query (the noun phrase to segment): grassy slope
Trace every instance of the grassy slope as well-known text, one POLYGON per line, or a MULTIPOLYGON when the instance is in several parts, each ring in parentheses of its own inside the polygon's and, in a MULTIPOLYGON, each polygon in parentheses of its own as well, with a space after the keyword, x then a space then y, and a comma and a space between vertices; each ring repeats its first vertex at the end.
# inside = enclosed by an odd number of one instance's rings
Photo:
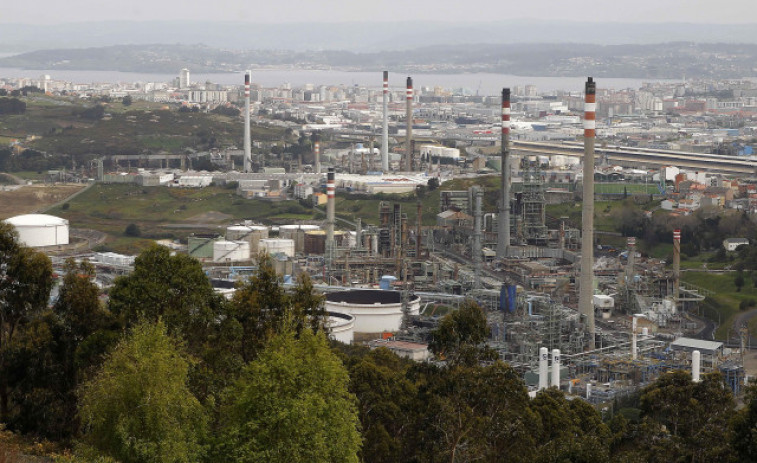
MULTIPOLYGON (((716 339, 725 339, 728 335, 735 317, 739 312, 739 304, 742 300, 751 299, 757 300, 757 289, 753 286, 749 276, 745 275, 745 284, 741 291, 737 291, 734 282, 735 273, 717 274, 690 271, 682 273, 682 280, 714 292, 713 296, 708 297, 705 303, 705 314, 717 321, 718 317, 711 312, 719 311, 721 324, 716 332, 716 339)), ((751 330, 753 335, 757 334, 756 330, 751 330)))

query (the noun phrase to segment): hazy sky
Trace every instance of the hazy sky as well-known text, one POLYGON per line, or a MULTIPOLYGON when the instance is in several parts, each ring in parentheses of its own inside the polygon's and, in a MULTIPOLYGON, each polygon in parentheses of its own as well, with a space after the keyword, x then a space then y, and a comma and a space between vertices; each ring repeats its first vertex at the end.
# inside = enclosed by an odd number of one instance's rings
POLYGON ((736 23, 757 23, 757 3, 753 0, 538 0, 479 0, 471 2, 456 0, 184 0, 37 0, 31 1, 7 0, 0 7, 0 22, 9 23, 48 24, 66 22, 112 20, 191 20, 240 21, 274 23, 289 22, 376 21, 423 20, 432 21, 490 21, 525 18, 551 20, 583 21, 651 22, 736 23))

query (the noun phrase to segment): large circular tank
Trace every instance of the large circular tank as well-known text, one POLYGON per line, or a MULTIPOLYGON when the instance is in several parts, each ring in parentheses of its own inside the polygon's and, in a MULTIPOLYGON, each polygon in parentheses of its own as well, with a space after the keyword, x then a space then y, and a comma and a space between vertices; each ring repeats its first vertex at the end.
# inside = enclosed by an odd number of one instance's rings
POLYGON ((69 223, 67 220, 54 216, 42 214, 28 214, 13 217, 6 220, 6 222, 14 226, 19 235, 20 241, 26 245, 32 247, 38 247, 62 245, 69 244, 69 223))
POLYGON ((347 314, 335 312, 329 312, 326 322, 326 327, 328 330, 331 338, 346 344, 352 344, 354 337, 354 327, 355 317, 347 314))
POLYGON ((294 224, 292 225, 281 225, 279 228, 279 238, 286 239, 292 239, 295 244, 295 252, 304 252, 304 240, 305 234, 309 231, 319 230, 321 228, 317 225, 299 224, 294 224))
POLYGON ((221 240, 213 242, 213 262, 236 262, 248 260, 250 259, 250 244, 246 241, 232 241, 221 240))
MULTIPOLYGON (((325 253, 326 234, 326 230, 314 230, 305 232, 304 237, 304 243, 303 252, 306 254, 315 254, 319 255, 325 253)), ((342 247, 347 243, 347 234, 343 231, 338 231, 334 230, 334 240, 337 246, 342 247)))
POLYGON ((291 239, 272 239, 262 239, 259 241, 260 251, 266 252, 270 254, 282 253, 289 257, 294 257, 295 251, 295 242, 291 239))
POLYGON ((226 228, 226 239, 230 241, 246 241, 250 243, 250 250, 253 256, 259 252, 259 240, 268 238, 269 234, 268 227, 256 225, 233 225, 226 228))
MULTIPOLYGON (((358 333, 372 333, 395 332, 400 329, 403 315, 402 306, 402 296, 399 291, 385 290, 358 290, 333 292, 326 295, 325 308, 329 313, 335 312, 355 316, 354 331, 358 333)), ((408 309, 410 315, 418 315, 420 308, 420 297, 416 295, 410 295, 408 299, 408 309)))

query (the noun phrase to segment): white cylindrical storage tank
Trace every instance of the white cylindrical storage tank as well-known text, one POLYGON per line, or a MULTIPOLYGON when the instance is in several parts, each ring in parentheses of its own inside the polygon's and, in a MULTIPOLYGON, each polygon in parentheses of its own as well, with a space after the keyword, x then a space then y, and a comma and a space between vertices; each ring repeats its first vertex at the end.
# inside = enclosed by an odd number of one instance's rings
POLYGON ((700 351, 694 350, 692 353, 692 382, 700 382, 701 360, 701 356, 700 351))
POLYGON ((295 242, 291 239, 261 239, 259 242, 259 250, 271 254, 282 253, 289 257, 294 257, 295 251, 295 242))
POLYGON ((355 317, 348 314, 333 312, 329 312, 327 322, 326 322, 329 335, 334 340, 347 344, 351 344, 354 339, 354 327, 355 317))
POLYGON ((248 242, 244 241, 232 241, 220 240, 213 243, 213 262, 235 262, 249 260, 250 256, 250 246, 248 242))
POLYGON ((268 231, 268 227, 257 225, 233 225, 226 228, 226 239, 230 241, 246 241, 250 243, 250 251, 253 256, 257 254, 259 250, 259 241, 262 239, 267 239, 269 235, 268 231))
POLYGON ((548 348, 542 347, 539 351, 539 374, 538 389, 541 390, 548 388, 548 369, 549 353, 548 348))
POLYGON ((69 244, 69 222, 61 218, 44 214, 28 214, 13 217, 6 220, 6 222, 14 226, 19 235, 20 242, 31 247, 40 247, 62 245, 69 244))
POLYGON ((560 349, 552 349, 552 361, 551 382, 551 386, 555 387, 560 390, 560 349))
MULTIPOLYGON (((333 312, 351 315, 355 317, 354 331, 358 333, 371 333, 394 332, 398 331, 401 325, 403 316, 402 303, 402 296, 399 291, 385 290, 350 290, 330 293, 326 295, 325 308, 329 313, 333 312)), ((416 295, 410 295, 408 299, 408 310, 410 315, 418 315, 420 308, 420 297, 416 295)))

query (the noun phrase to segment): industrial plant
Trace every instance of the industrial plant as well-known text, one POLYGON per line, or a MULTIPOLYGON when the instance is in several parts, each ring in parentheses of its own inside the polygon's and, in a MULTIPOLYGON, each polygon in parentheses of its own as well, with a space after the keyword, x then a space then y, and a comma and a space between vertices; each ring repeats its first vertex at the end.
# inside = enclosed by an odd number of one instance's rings
MULTIPOLYGON (((105 173, 102 158, 97 165, 97 181, 175 187, 234 185, 242 197, 277 201, 284 190, 301 201, 311 201, 323 219, 270 224, 262 216, 230 223, 216 233, 194 233, 183 243, 166 243, 200 260, 218 291, 231 298, 236 282, 256 272, 260 253, 269 254, 284 283, 292 285, 298 275, 307 273, 324 297, 331 337, 339 342, 383 346, 414 359, 429 359, 427 346, 441 316, 472 300, 486 310, 490 334, 487 345, 522 374, 532 393, 553 386, 596 403, 630 394, 657 378, 663 372, 675 369, 691 370, 695 382, 704 372, 721 371, 734 392, 740 393, 746 380, 743 363, 747 334, 736 345, 712 341, 712 327, 699 315, 706 291, 680 282, 681 232, 674 233, 672 272, 663 261, 638 254, 634 235, 627 237, 627 249, 608 251, 597 247, 594 223, 597 167, 610 164, 632 168, 642 162, 661 164, 656 182, 665 185, 665 149, 644 151, 597 144, 597 86, 591 77, 584 83, 583 117, 563 115, 567 124, 583 123, 578 141, 564 144, 510 139, 516 130, 510 88, 503 88, 497 107, 500 134, 484 133, 474 140, 500 146, 498 155, 489 154, 477 169, 496 176, 496 189, 475 184, 479 172, 458 170, 461 144, 443 145, 417 128, 413 77, 405 79, 404 116, 398 104, 390 105, 389 72, 384 72, 377 112, 365 131, 332 131, 328 123, 299 125, 299 134, 312 151, 299 153, 288 165, 266 166, 262 156, 252 151, 251 118, 251 71, 244 73, 243 150, 218 155, 224 171, 211 173, 155 171, 105 173), (345 218, 338 210, 338 196, 413 193, 432 184, 441 185, 438 211, 425 211, 419 199, 416 208, 383 195, 374 217, 345 218), (582 214, 580 229, 562 217, 551 217, 546 213, 549 202, 574 202, 578 197, 582 214), (456 190, 444 187, 444 183, 455 177, 471 179, 472 187, 456 190), (564 178, 581 186, 573 192, 548 186, 564 178), (242 154, 242 169, 235 171, 232 157, 242 154)), ((22 216, 9 220, 29 246, 68 245, 68 222, 46 216, 22 216)), ((129 256, 97 254, 90 257, 103 274, 129 272, 129 256)), ((739 168, 741 160, 720 158, 712 165, 725 171, 739 168)), ((107 160, 113 167, 142 160, 125 157, 107 160)), ((708 161, 692 156, 692 164, 708 161)), ((184 168, 192 160, 180 158, 184 168)))

